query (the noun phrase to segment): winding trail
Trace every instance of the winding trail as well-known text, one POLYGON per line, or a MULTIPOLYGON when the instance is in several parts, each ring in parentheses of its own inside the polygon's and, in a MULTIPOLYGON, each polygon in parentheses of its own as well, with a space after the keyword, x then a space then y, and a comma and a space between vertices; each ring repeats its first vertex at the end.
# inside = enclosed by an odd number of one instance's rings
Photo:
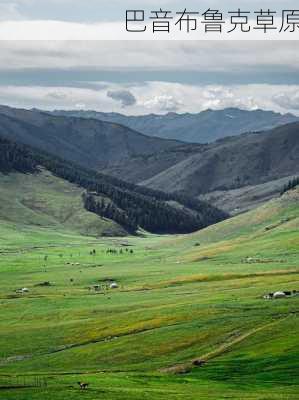
POLYGON ((189 372, 192 368, 196 368, 196 364, 195 366, 193 362, 201 360, 205 362, 220 356, 232 350, 234 346, 242 342, 261 331, 278 324, 292 316, 293 314, 287 316, 253 329, 237 337, 229 342, 224 343, 214 350, 210 352, 204 354, 200 356, 185 363, 179 364, 169 367, 158 370, 164 373, 172 373, 176 374, 185 373, 189 372))

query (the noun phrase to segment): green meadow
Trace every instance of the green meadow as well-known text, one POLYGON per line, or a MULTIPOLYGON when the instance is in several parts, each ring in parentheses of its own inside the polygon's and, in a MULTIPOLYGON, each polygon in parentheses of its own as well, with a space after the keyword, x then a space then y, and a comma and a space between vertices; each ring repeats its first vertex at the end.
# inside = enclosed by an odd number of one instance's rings
MULTIPOLYGON (((4 400, 61 400, 83 398, 89 400, 101 399, 108 400, 252 399, 267 400, 286 399, 295 400, 299 399, 299 325, 298 316, 299 296, 273 300, 263 300, 263 294, 281 290, 299 290, 299 190, 293 190, 257 209, 207 228, 191 235, 171 236, 150 235, 142 232, 136 237, 106 237, 82 236, 76 222, 52 222, 49 218, 43 226, 28 224, 29 214, 24 221, 6 217, 2 209, 0 225, 0 398, 4 400), (90 384, 87 390, 80 390, 78 381, 90 384), (117 289, 108 288, 111 281, 119 284, 117 289), (28 288, 28 293, 15 293, 19 288, 28 288), (198 366, 195 360, 205 360, 204 365, 198 366), (94 290, 93 285, 104 287, 99 291, 94 290)), ((73 194, 68 201, 80 201, 73 194)), ((61 191, 57 189, 55 200, 61 191)))

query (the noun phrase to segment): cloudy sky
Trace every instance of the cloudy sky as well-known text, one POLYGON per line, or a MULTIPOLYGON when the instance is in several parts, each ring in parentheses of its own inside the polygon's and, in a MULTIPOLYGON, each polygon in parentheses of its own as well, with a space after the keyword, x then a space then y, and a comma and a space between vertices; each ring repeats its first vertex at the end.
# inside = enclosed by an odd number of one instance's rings
MULTIPOLYGON (((47 109, 90 109, 135 114, 177 112, 197 112, 209 108, 239 107, 246 109, 262 108, 282 112, 291 112, 299 116, 299 41, 110 41, 64 41, 20 40, 12 41, 0 40, 0 103, 25 108, 37 107, 47 109)), ((97 23, 121 23, 126 8, 143 8, 154 9, 157 5, 179 10, 181 2, 174 0, 108 0, 46 0, 0 0, 0 37, 3 26, 9 34, 11 28, 20 33, 28 23, 41 23, 44 28, 53 21, 60 22, 62 31, 67 23, 72 23, 87 26, 97 23)), ((294 6, 294 1, 263 0, 263 6, 276 9, 294 6)), ((254 0, 242 0, 242 7, 261 8, 261 2, 254 0)), ((217 0, 199 2, 201 8, 217 6, 217 0)), ((240 1, 231 0, 224 2, 227 9, 240 6, 240 1)), ((198 1, 188 0, 185 5, 194 9, 198 8, 198 1)))
MULTIPOLYGON (((151 12, 161 8, 172 12, 172 17, 176 19, 176 13, 185 10, 192 12, 198 12, 198 18, 203 18, 202 14, 210 8, 218 10, 223 14, 223 18, 228 24, 230 17, 229 12, 236 11, 241 7, 241 11, 250 11, 249 17, 253 21, 257 19, 255 13, 261 9, 275 12, 275 25, 279 26, 277 30, 269 30, 267 36, 280 39, 283 37, 291 41, 295 37, 299 40, 299 31, 291 34, 288 30, 283 35, 279 34, 281 23, 282 10, 298 10, 297 0, 200 0, 185 0, 183 4, 181 0, 0 0, 0 40, 76 40, 85 40, 89 39, 98 40, 102 38, 111 39, 124 39, 129 40, 139 38, 157 39, 161 38, 198 39, 198 35, 206 39, 211 35, 218 39, 219 34, 204 35, 203 25, 199 23, 200 29, 185 35, 176 28, 171 30, 171 34, 165 34, 153 35, 149 25, 144 35, 127 33, 125 28, 126 10, 144 10, 147 23, 151 23, 148 17, 152 16, 151 12)), ((242 38, 250 37, 256 38, 265 36, 262 31, 252 28, 249 35, 241 34, 242 38)), ((225 37, 235 40, 239 37, 238 30, 225 37)), ((228 29, 223 29, 223 38, 228 29)))
POLYGON ((274 10, 287 9, 297 9, 295 0, 200 0, 185 0, 182 7, 182 0, 81 0, 0 0, 0 16, 1 20, 28 20, 54 20, 74 22, 84 22, 88 23, 102 21, 118 21, 123 19, 125 9, 138 9, 153 10, 162 7, 166 7, 171 10, 177 11, 183 8, 196 10, 200 9, 217 8, 227 11, 239 8, 253 10, 257 10, 261 8, 274 10))

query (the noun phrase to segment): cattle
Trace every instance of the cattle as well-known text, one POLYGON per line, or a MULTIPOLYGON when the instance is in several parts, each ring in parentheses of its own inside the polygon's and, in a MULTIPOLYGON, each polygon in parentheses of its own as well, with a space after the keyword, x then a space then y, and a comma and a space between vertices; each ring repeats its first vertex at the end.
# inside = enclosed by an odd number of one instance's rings
POLYGON ((44 281, 46 282, 43 282, 37 285, 38 286, 44 287, 51 286, 51 283, 48 281, 44 281))
POLYGON ((262 297, 265 299, 272 299, 273 297, 273 293, 269 293, 265 295, 262 297))
POLYGON ((197 359, 198 360, 194 360, 193 363, 194 366, 198 366, 200 367, 206 364, 206 361, 205 360, 197 359))
POLYGON ((89 384, 88 383, 78 382, 78 386, 79 385, 81 390, 86 390, 88 388, 89 384))

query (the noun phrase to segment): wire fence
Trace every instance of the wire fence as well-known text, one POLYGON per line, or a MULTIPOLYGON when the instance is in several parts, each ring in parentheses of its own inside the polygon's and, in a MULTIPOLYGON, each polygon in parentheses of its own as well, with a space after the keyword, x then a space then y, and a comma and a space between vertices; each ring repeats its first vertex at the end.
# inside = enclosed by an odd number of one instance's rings
POLYGON ((39 376, 0 376, 0 389, 11 389, 16 388, 14 389, 21 388, 45 388, 49 385, 48 384, 47 378, 39 376))

